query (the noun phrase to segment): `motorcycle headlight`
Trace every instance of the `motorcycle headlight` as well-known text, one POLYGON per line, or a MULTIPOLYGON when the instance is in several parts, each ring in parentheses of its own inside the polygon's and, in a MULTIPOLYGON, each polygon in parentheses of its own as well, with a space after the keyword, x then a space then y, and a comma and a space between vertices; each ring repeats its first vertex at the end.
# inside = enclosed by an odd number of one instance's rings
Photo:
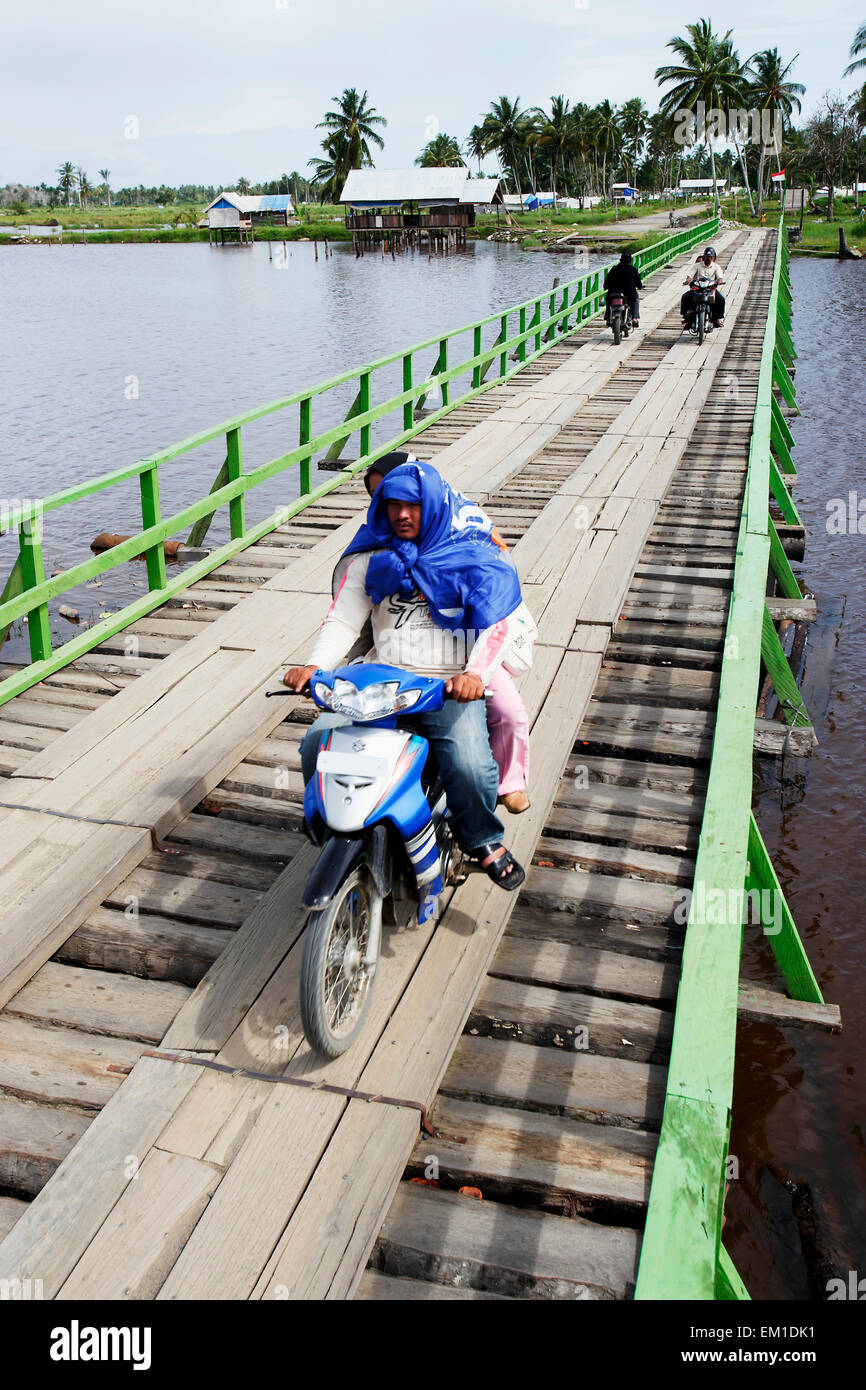
POLYGON ((323 682, 319 681, 314 684, 313 691, 314 697, 317 703, 329 709, 333 708, 333 697, 334 693, 331 688, 323 682))
POLYGON ((382 718, 412 707, 419 699, 422 692, 410 690, 399 694, 399 682, 380 682, 359 690, 352 682, 336 680, 330 708, 353 719, 366 720, 382 718))

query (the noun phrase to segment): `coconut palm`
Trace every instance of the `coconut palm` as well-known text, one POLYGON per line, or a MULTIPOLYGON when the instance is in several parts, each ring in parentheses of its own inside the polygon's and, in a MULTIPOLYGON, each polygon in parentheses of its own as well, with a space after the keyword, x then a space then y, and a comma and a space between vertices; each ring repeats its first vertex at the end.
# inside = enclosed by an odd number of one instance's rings
POLYGON ((66 194, 67 207, 71 206, 71 196, 75 181, 75 171, 73 165, 69 160, 57 167, 58 181, 58 187, 66 194))
POLYGON ((537 119, 537 144, 540 150, 545 150, 550 154, 552 187, 555 212, 557 207, 557 178, 559 170, 563 168, 576 145, 577 133, 569 102, 562 95, 550 97, 551 107, 549 116, 539 107, 534 114, 537 119))
POLYGON ((472 127, 464 144, 464 153, 468 156, 477 160, 478 164, 478 175, 480 178, 482 171, 482 160, 487 151, 487 145, 483 129, 479 124, 472 127))
MULTIPOLYGON (((801 108, 800 96, 804 94, 806 88, 801 84, 789 81, 788 76, 799 54, 784 66, 777 48, 757 52, 748 61, 746 71, 750 79, 748 93, 752 104, 762 111, 768 111, 774 131, 773 139, 777 158, 777 169, 781 167, 775 132, 776 117, 780 115, 783 128, 794 112, 799 112, 801 108)), ((758 176, 758 212, 762 210, 764 194, 763 174, 767 148, 762 139, 758 176)))
POLYGON ((649 130, 649 118, 647 108, 638 96, 626 101, 620 109, 617 117, 623 140, 623 154, 626 165, 626 175, 630 183, 634 184, 637 165, 642 153, 649 130))
POLYGON ((444 133, 440 133, 428 142, 419 157, 415 159, 415 164, 424 167, 449 167, 464 166, 464 162, 457 139, 444 133))
MULTIPOLYGON (((667 64, 656 69, 655 78, 659 83, 670 85, 661 102, 662 113, 672 115, 682 110, 693 111, 701 101, 707 110, 725 108, 737 103, 742 87, 741 69, 730 43, 731 29, 721 36, 714 32, 710 21, 702 18, 697 23, 686 25, 686 35, 673 37, 666 46, 681 60, 679 64, 667 64)), ((718 206, 718 193, 715 162, 714 135, 708 132, 714 203, 718 206)))
POLYGON ((517 195, 521 196, 521 183, 518 157, 525 144, 529 114, 520 110, 520 97, 513 100, 502 95, 493 103, 481 123, 487 150, 496 151, 503 166, 510 171, 514 181, 517 195))
POLYGON ((88 197, 92 191, 92 189, 85 171, 81 168, 77 168, 76 173, 78 188, 79 205, 86 208, 88 197))
POLYGON ((317 127, 328 131, 322 146, 347 170, 374 166, 370 150, 371 142, 380 148, 384 148, 384 140, 373 127, 387 125, 387 120, 368 105, 366 91, 360 96, 355 88, 344 89, 341 97, 332 97, 337 109, 326 112, 323 120, 317 127))
POLYGON ((107 168, 99 170, 99 174, 104 184, 106 196, 106 206, 110 206, 110 189, 109 184, 110 172, 107 168))
POLYGON ((590 127, 591 135, 596 151, 602 154, 601 192, 604 206, 607 207, 607 172, 609 163, 613 171, 621 146, 621 134, 616 111, 609 99, 605 99, 592 110, 590 117, 590 127))
POLYGON ((847 76, 857 70, 866 67, 866 56, 861 57, 857 56, 861 54, 866 55, 866 24, 862 24, 858 30, 850 49, 850 57, 857 59, 847 66, 843 75, 847 76))

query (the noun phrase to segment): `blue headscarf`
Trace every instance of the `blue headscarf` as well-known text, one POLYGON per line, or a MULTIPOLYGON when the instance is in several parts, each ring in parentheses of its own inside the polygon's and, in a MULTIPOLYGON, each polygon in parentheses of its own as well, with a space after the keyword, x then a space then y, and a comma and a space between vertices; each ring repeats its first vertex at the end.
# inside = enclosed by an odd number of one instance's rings
POLYGON ((408 600, 418 588, 425 595, 434 621, 446 629, 484 629, 504 619, 521 604, 520 580, 512 562, 490 538, 491 525, 482 511, 452 489, 433 466, 414 460, 393 469, 376 488, 366 520, 343 554, 343 561, 354 554, 373 550, 366 574, 366 591, 375 604, 395 593, 408 600), (387 500, 401 500, 421 504, 421 532, 415 541, 401 540, 390 527, 386 506, 387 500))

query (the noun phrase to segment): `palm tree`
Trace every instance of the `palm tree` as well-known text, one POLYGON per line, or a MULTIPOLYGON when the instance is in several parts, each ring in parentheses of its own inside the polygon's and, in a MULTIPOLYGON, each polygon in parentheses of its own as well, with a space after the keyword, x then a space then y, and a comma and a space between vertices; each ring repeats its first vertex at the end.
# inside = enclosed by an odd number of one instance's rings
POLYGON ((625 101, 618 114, 618 120, 623 139, 623 151, 626 162, 626 173, 630 183, 634 185, 636 166, 641 156, 649 129, 649 118, 647 109, 639 96, 625 101))
POLYGON ((866 24, 862 24, 858 30, 850 49, 850 56, 857 59, 848 65, 843 75, 847 76, 856 70, 866 67, 866 56, 858 57, 861 53, 866 55, 866 24))
POLYGON ((110 206, 110 193, 109 182, 110 172, 107 168, 98 170, 98 172, 104 183, 106 195, 106 207, 110 206))
MULTIPOLYGON (((697 23, 686 25, 686 36, 674 36, 666 46, 682 61, 678 64, 664 65, 656 70, 655 79, 663 84, 672 84, 662 100, 661 109, 664 114, 672 115, 681 110, 694 111, 700 101, 709 110, 735 105, 741 90, 740 68, 730 42, 731 30, 720 36, 713 32, 711 22, 702 18, 697 23)), ((707 136, 710 154, 714 204, 718 207, 718 196, 713 135, 708 131, 707 136)))
POLYGON ((562 95, 550 97, 551 109, 549 117, 540 107, 534 113, 538 118, 537 143, 540 149, 549 149, 551 158, 552 188, 555 212, 557 208, 557 174, 575 147, 576 139, 576 130, 569 102, 562 95))
POLYGON ((66 195, 67 207, 71 206, 71 195, 75 180, 75 172, 74 167, 70 161, 66 161, 58 167, 56 171, 59 177, 58 186, 66 195))
MULTIPOLYGON (((777 159, 777 169, 781 167, 779 160, 779 151, 775 133, 775 124, 777 116, 781 117, 783 132, 785 120, 789 120, 794 111, 799 112, 801 108, 800 96, 806 91, 804 85, 786 80, 799 54, 783 67, 781 56, 776 48, 757 52, 749 59, 746 70, 750 78, 749 95, 753 104, 760 110, 768 112, 774 131, 773 138, 777 159)), ((764 194, 763 174, 767 147, 762 138, 758 176, 758 213, 762 210, 764 194)))
POLYGON ((601 190, 604 208, 606 208, 607 180, 608 160, 613 168, 620 149, 621 134, 616 112, 609 99, 605 99, 594 108, 590 117, 590 124, 592 139, 596 149, 602 154, 601 190))
POLYGON ((86 172, 81 168, 77 168, 76 173, 78 181, 78 187, 79 205, 86 208, 88 197, 92 190, 86 172))
POLYGON ((464 166, 464 161, 456 138, 441 133, 428 142, 421 154, 414 162, 422 167, 447 167, 464 166))
POLYGON ((248 195, 250 186, 249 182, 246 178, 242 177, 236 181, 236 190, 240 196, 248 195))
POLYGON ((513 101, 505 95, 493 103, 481 122, 487 149, 497 152, 504 167, 509 170, 514 180, 517 195, 521 196, 520 179, 518 165, 518 153, 524 145, 528 115, 520 110, 519 96, 513 101))
POLYGON ((477 160, 478 164, 478 175, 480 178, 482 171, 482 160, 487 151, 487 147, 484 132, 481 126, 476 124, 472 126, 464 145, 464 151, 466 155, 477 160))
POLYGON ((328 131, 322 147, 338 157, 338 161, 347 171, 364 167, 374 167, 369 145, 371 141, 380 148, 384 148, 384 141, 375 129, 376 125, 386 126, 388 121, 368 105, 366 91, 359 97, 357 89, 344 89, 341 97, 332 97, 337 109, 327 112, 317 127, 328 131))

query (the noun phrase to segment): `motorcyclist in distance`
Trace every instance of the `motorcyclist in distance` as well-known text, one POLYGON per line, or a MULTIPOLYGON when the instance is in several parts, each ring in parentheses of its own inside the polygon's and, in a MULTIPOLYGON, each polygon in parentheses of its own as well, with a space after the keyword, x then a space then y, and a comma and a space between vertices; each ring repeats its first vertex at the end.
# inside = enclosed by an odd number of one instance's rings
POLYGON ((622 293, 627 300, 631 310, 633 328, 639 328, 639 298, 638 291, 644 286, 637 268, 633 265, 631 251, 622 251, 619 262, 608 269, 604 278, 604 287, 607 292, 606 297, 605 324, 610 324, 610 305, 611 295, 615 292, 622 293))
MULTIPOLYGON (((712 303, 713 327, 723 326, 726 303, 724 296, 720 293, 719 286, 725 282, 721 268, 717 265, 715 248, 709 245, 695 263, 698 267, 684 282, 688 287, 698 277, 715 280, 715 293, 712 303)), ((681 315, 685 326, 691 305, 691 288, 681 297, 681 315)))

